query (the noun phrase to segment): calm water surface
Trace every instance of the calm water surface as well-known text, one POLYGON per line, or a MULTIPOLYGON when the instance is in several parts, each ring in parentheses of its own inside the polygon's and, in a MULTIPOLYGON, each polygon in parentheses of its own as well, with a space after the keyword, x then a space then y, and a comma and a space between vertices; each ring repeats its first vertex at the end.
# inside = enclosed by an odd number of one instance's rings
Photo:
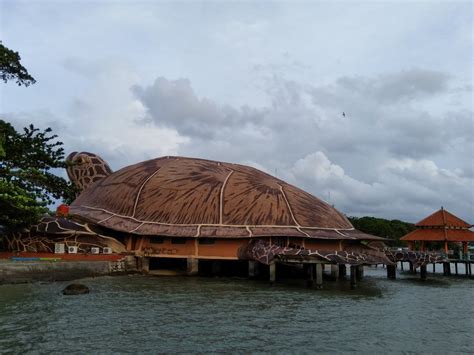
POLYGON ((249 353, 312 353, 316 352, 403 353, 421 352, 438 353, 474 353, 474 280, 436 276, 423 283, 416 277, 405 275, 394 281, 386 280, 383 269, 367 269, 365 278, 357 290, 350 291, 347 282, 325 282, 325 289, 320 291, 305 289, 299 282, 280 284, 271 288, 265 281, 218 278, 205 278, 128 276, 95 278, 80 280, 92 289, 89 295, 63 297, 60 292, 68 283, 58 283, 0 286, 0 353, 75 353, 79 354, 100 353, 249 353))

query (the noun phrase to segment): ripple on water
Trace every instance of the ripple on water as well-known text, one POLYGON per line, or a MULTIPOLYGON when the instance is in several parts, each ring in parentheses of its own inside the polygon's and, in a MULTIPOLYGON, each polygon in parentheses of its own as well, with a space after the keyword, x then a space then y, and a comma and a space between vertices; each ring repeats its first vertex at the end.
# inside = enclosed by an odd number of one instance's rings
POLYGON ((371 269, 358 289, 350 292, 347 283, 327 282, 323 291, 310 290, 289 284, 270 287, 264 282, 245 280, 210 278, 159 278, 139 276, 107 277, 82 280, 92 289, 90 294, 74 297, 64 297, 59 293, 66 284, 62 283, 0 286, 0 352, 48 352, 96 353, 139 352, 143 353, 258 352, 286 353, 345 352, 355 351, 371 353, 392 352, 471 352, 473 345, 473 280, 436 278, 426 283, 403 275, 396 282, 384 279, 384 271, 371 269))

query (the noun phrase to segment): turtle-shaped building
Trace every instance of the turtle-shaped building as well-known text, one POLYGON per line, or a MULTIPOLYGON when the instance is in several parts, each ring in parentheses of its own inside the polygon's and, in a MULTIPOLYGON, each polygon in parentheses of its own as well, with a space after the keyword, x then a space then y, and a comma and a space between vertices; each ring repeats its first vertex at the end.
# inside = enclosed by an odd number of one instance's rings
MULTIPOLYGON (((68 176, 82 191, 70 206, 67 218, 46 218, 30 232, 30 241, 39 235, 53 237, 62 236, 67 245, 78 245, 80 250, 90 245, 109 246, 116 252, 128 252, 143 258, 165 258, 182 259, 192 263, 198 260, 225 260, 252 259, 267 263, 276 255, 286 255, 321 258, 333 263, 381 263, 385 261, 380 253, 366 246, 368 242, 380 241, 384 239, 356 231, 346 217, 329 204, 300 189, 257 169, 247 166, 200 159, 180 157, 161 157, 125 167, 114 173, 99 156, 87 152, 74 153, 68 156, 68 176)), ((39 244, 29 243, 30 247, 39 244)))

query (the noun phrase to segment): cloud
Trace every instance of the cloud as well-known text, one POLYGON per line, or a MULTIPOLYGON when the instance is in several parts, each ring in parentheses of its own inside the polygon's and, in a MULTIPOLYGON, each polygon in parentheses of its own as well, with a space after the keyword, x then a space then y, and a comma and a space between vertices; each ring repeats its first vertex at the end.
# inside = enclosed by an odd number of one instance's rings
POLYGON ((473 200, 455 203, 469 195, 469 188, 472 184, 472 160, 457 158, 455 166, 449 163, 449 156, 472 150, 473 144, 470 139, 472 128, 472 112, 464 106, 454 110, 448 105, 442 105, 432 112, 424 109, 423 104, 450 96, 455 89, 448 74, 417 69, 366 77, 345 77, 321 85, 286 79, 275 75, 264 80, 268 104, 260 108, 245 107, 235 108, 197 95, 188 79, 171 80, 161 77, 149 86, 134 86, 133 91, 137 100, 144 106, 146 124, 174 130, 189 141, 179 144, 178 150, 180 154, 249 164, 288 180, 325 199, 329 198, 344 212, 355 215, 368 214, 380 216, 390 215, 413 221, 420 215, 416 210, 428 211, 448 203, 463 211, 473 210, 473 200), (440 168, 437 161, 449 167, 440 168))
POLYGON ((289 170, 288 180, 305 187, 309 191, 325 199, 349 215, 361 216, 366 214, 381 217, 390 215, 413 222, 441 206, 458 211, 472 211, 473 192, 465 188, 474 185, 474 179, 463 176, 457 171, 451 171, 438 167, 435 162, 425 159, 420 160, 410 159, 391 159, 376 169, 377 181, 370 183, 357 180, 346 174, 343 168, 331 162, 325 154, 319 151, 310 154, 296 162, 289 170))
POLYGON ((417 68, 413 68, 395 73, 384 74, 374 78, 348 77, 340 78, 337 82, 338 85, 347 90, 357 92, 363 96, 371 97, 382 104, 392 105, 397 104, 401 101, 413 101, 411 100, 427 97, 431 97, 436 94, 442 93, 446 91, 448 87, 449 75, 442 72, 417 68))
POLYGON ((180 144, 187 142, 188 138, 181 136, 175 129, 164 127, 159 127, 143 121, 145 116, 145 109, 141 101, 136 99, 129 87, 138 79, 128 65, 119 61, 110 61, 105 66, 104 61, 92 62, 88 61, 84 63, 77 57, 74 61, 77 68, 81 68, 79 74, 86 73, 87 84, 84 90, 77 95, 75 99, 71 101, 67 110, 63 115, 54 114, 48 110, 38 110, 30 112, 10 113, 5 115, 10 121, 14 122, 17 130, 33 121, 37 127, 51 127, 64 143, 66 153, 73 151, 89 151, 101 155, 111 166, 115 170, 127 165, 140 161, 166 155, 177 155, 180 144))
POLYGON ((184 155, 248 164, 274 174, 332 202, 346 214, 367 214, 415 221, 443 205, 468 220, 473 217, 474 129, 472 97, 472 11, 469 3, 451 3, 363 4, 349 6, 345 3, 295 5, 291 2, 265 3, 206 3, 186 4, 170 2, 117 3, 31 4, 25 6, 8 1, 2 38, 22 54, 22 62, 39 82, 27 89, 9 85, 0 86, 2 114, 20 127, 32 122, 39 127, 51 126, 65 144, 65 150, 88 150, 101 154, 116 169, 135 162, 164 155, 184 155))
POLYGON ((149 87, 144 87, 136 85, 132 89, 137 98, 146 108, 146 112, 145 121, 152 122, 161 127, 171 127, 184 135, 195 137, 210 138, 216 135, 218 131, 248 124, 258 124, 260 120, 260 113, 247 107, 236 109, 230 106, 217 105, 214 101, 204 98, 199 98, 194 91, 189 80, 185 79, 169 80, 163 77, 159 77, 149 87))
POLYGON ((152 122, 160 126, 163 122, 183 135, 189 137, 189 141, 179 146, 180 154, 199 156, 242 163, 252 165, 285 179, 332 203, 349 215, 369 215, 401 219, 415 222, 442 205, 466 218, 474 211, 474 188, 472 155, 474 151, 472 111, 464 102, 456 107, 444 104, 456 89, 451 76, 445 73, 419 69, 414 69, 368 77, 346 77, 324 84, 284 79, 276 75, 266 79, 264 88, 268 98, 268 105, 260 108, 234 108, 217 104, 215 100, 198 98, 189 80, 179 83, 186 89, 181 91, 168 88, 170 82, 165 79, 145 96, 137 96, 147 109, 152 122), (170 103, 181 110, 160 111, 156 106, 165 106, 170 103), (157 87, 167 88, 157 96, 157 87))
POLYGON ((38 120, 53 128, 65 143, 66 151, 83 150, 99 153, 116 169, 140 161, 164 155, 184 155, 246 164, 282 178, 330 202, 348 215, 370 215, 415 221, 442 205, 466 218, 473 211, 474 171, 472 160, 473 144, 470 138, 473 130, 472 111, 464 104, 457 107, 439 103, 437 109, 425 110, 423 104, 448 97, 460 87, 451 84, 449 75, 433 75, 439 81, 427 79, 431 74, 422 70, 382 74, 370 77, 345 77, 324 83, 310 83, 299 80, 291 80, 275 75, 263 78, 262 85, 268 103, 260 107, 235 107, 219 103, 216 99, 199 96, 189 79, 168 79, 160 76, 150 85, 142 84, 132 68, 123 62, 97 63, 74 59, 67 68, 84 77, 85 88, 70 103, 66 115, 60 116, 49 111, 38 111, 7 115, 17 126, 38 120), (410 72, 413 76, 407 85, 414 90, 404 96, 395 88, 384 96, 378 89, 397 87, 410 72), (389 95, 394 99, 386 104, 389 95))

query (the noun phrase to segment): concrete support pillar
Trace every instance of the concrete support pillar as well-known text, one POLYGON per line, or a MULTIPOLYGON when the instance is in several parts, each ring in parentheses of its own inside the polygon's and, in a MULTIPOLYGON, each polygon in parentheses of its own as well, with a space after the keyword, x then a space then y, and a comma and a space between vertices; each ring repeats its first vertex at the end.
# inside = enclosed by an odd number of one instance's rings
POLYGON ((270 284, 273 285, 275 284, 276 280, 276 264, 275 262, 271 262, 269 265, 269 274, 270 284))
POLYGON ((352 265, 350 267, 350 285, 351 289, 355 289, 356 287, 357 282, 356 279, 356 266, 352 265))
POLYGON ((199 259, 191 257, 187 258, 187 275, 190 276, 197 275, 199 270, 199 259))
POLYGON ((358 265, 356 268, 356 277, 358 281, 362 280, 364 273, 364 265, 358 265))
POLYGON ((331 269, 331 277, 333 280, 337 280, 339 277, 339 269, 338 265, 334 265, 332 264, 330 265, 331 269))
POLYGON ((213 260, 211 266, 211 274, 214 275, 218 275, 220 273, 221 269, 221 262, 218 260, 213 260))
POLYGON ((253 278, 257 276, 258 270, 258 262, 256 261, 249 261, 248 264, 248 274, 249 278, 253 278))
POLYGON ((444 276, 448 276, 451 275, 451 271, 450 264, 449 262, 444 262, 443 265, 443 272, 444 276))
POLYGON ((323 280, 323 264, 318 263, 315 265, 316 273, 316 288, 320 289, 322 288, 323 280))
POLYGON ((472 276, 472 264, 468 259, 465 263, 465 273, 466 277, 472 276))
POLYGON ((314 264, 304 264, 304 266, 306 274, 307 287, 311 288, 314 286, 315 272, 314 264))
POLYGON ((392 279, 396 279, 396 265, 387 265, 387 278, 392 279))
POLYGON ((138 257, 137 260, 137 268, 140 272, 147 273, 149 272, 149 259, 151 258, 145 257, 138 257))
POLYGON ((421 280, 426 280, 427 276, 427 267, 426 265, 422 265, 421 267, 420 265, 420 272, 421 280))
POLYGON ((347 273, 346 265, 344 264, 340 264, 339 267, 339 278, 343 279, 344 278, 346 277, 347 273))

